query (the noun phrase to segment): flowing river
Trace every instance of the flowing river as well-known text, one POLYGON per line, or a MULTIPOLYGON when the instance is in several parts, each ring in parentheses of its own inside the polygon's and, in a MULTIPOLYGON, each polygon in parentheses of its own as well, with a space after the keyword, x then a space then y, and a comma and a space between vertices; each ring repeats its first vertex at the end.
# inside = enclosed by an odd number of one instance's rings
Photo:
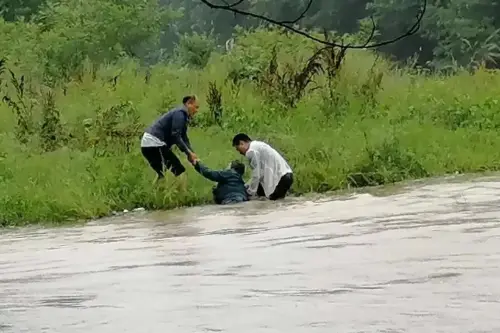
POLYGON ((387 195, 356 194, 317 200, 291 199, 278 203, 257 201, 242 205, 222 207, 206 206, 160 213, 132 213, 79 226, 51 229, 32 228, 0 231, 0 332, 95 333, 122 332, 145 333, 188 333, 211 332, 258 333, 323 332, 327 333, 394 332, 431 333, 500 332, 500 180, 487 178, 459 182, 417 183, 387 195))

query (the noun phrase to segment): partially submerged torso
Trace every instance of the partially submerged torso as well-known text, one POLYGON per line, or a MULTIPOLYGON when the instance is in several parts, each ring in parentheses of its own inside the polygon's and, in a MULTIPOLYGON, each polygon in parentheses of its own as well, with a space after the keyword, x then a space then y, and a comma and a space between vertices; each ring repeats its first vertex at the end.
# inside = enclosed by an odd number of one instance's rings
POLYGON ((221 204, 228 200, 241 201, 247 201, 248 197, 244 181, 241 175, 233 169, 230 168, 221 170, 211 170, 199 161, 195 166, 195 169, 203 176, 207 179, 217 183, 217 185, 212 189, 214 200, 217 204, 221 204))
POLYGON ((218 182, 216 186, 212 189, 214 200, 218 205, 226 201, 247 201, 248 197, 247 195, 244 181, 241 175, 240 175, 235 171, 231 169, 226 170, 222 171, 223 179, 222 181, 218 182))
POLYGON ((255 140, 250 143, 249 149, 247 152, 247 156, 251 156, 253 151, 258 151, 260 158, 260 162, 261 174, 260 183, 262 186, 267 197, 269 197, 274 191, 282 176, 288 173, 292 173, 292 169, 284 158, 272 147, 264 142, 255 140))

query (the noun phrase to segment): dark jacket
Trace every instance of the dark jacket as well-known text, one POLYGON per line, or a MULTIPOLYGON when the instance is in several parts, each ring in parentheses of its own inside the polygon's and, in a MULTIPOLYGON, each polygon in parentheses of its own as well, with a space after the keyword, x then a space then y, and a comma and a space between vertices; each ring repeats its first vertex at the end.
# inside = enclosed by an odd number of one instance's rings
POLYGON ((179 147, 180 150, 186 154, 193 152, 190 142, 187 136, 187 129, 189 118, 187 110, 184 106, 180 106, 169 111, 157 119, 151 126, 146 129, 146 132, 156 137, 166 143, 170 147, 175 144, 179 147))
POLYGON ((207 179, 218 183, 213 189, 214 201, 218 204, 234 200, 235 201, 248 201, 248 197, 243 178, 239 173, 234 170, 229 168, 227 169, 216 171, 211 170, 205 166, 199 161, 195 166, 195 170, 207 179))

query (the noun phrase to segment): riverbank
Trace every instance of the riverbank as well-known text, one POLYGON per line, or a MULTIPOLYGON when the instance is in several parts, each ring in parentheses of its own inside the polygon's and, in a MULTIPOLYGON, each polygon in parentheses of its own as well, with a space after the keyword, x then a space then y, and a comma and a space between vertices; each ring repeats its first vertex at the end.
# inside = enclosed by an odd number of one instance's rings
MULTIPOLYGON (((139 145, 141 131, 161 112, 174 105, 186 94, 194 91, 201 99, 201 111, 190 131, 191 142, 199 157, 211 168, 224 168, 230 160, 241 158, 231 146, 232 135, 243 131, 256 139, 265 140, 284 153, 295 171, 294 195, 328 191, 350 187, 381 184, 458 172, 465 173, 500 169, 499 103, 495 98, 500 92, 500 73, 480 70, 473 74, 464 73, 452 77, 426 76, 399 69, 392 69, 388 62, 381 61, 371 70, 374 57, 363 51, 351 53, 336 83, 333 95, 325 88, 308 91, 294 107, 284 106, 279 97, 248 81, 234 85, 227 83, 231 61, 242 63, 241 54, 251 53, 240 40, 241 49, 227 56, 215 56, 204 70, 189 70, 170 65, 158 65, 146 73, 130 60, 115 67, 101 68, 95 75, 90 72, 80 80, 52 90, 53 101, 45 89, 26 102, 33 102, 33 122, 25 144, 16 128, 19 118, 5 102, 0 105, 0 194, 0 225, 5 226, 33 223, 60 223, 77 219, 89 219, 105 216, 114 211, 131 210, 139 206, 151 210, 203 204, 211 201, 211 183, 200 176, 189 166, 185 183, 169 178, 162 187, 153 187, 154 174, 140 154, 139 145), (222 96, 222 116, 211 113, 209 106, 219 109, 210 97, 210 82, 215 82, 222 96), (380 72, 380 86, 375 82, 380 72)), ((15 100, 15 90, 11 87, 7 93, 15 100)), ((316 81, 321 83, 324 78, 319 76, 316 81)))

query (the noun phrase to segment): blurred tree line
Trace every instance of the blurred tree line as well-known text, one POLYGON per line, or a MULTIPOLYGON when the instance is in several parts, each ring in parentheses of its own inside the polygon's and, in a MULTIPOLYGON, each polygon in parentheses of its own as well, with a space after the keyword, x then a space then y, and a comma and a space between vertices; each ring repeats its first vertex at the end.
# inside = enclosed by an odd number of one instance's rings
MULTIPOLYGON (((211 9, 199 0, 0 0, 0 31, 2 35, 0 50, 9 50, 8 54, 15 59, 33 58, 43 65, 40 72, 51 78, 73 76, 87 59, 94 63, 117 62, 122 56, 134 56, 149 64, 168 59, 178 59, 202 67, 206 62, 212 50, 223 45, 233 34, 237 26, 247 28, 256 26, 260 23, 245 16, 236 16, 230 12, 211 9), (36 43, 37 47, 25 47, 36 43)), ((416 65, 442 70, 452 67, 474 67, 481 62, 490 67, 498 67, 496 62, 500 56, 500 0, 428 0, 427 10, 418 33, 394 44, 386 46, 380 49, 395 59, 416 65)), ((372 14, 378 25, 377 40, 385 40, 403 33, 413 24, 417 13, 422 4, 419 0, 316 0, 299 26, 306 29, 324 29, 341 33, 353 33, 365 27, 369 18, 372 14)), ((246 0, 239 7, 280 20, 290 19, 300 15, 308 0, 246 0)))

